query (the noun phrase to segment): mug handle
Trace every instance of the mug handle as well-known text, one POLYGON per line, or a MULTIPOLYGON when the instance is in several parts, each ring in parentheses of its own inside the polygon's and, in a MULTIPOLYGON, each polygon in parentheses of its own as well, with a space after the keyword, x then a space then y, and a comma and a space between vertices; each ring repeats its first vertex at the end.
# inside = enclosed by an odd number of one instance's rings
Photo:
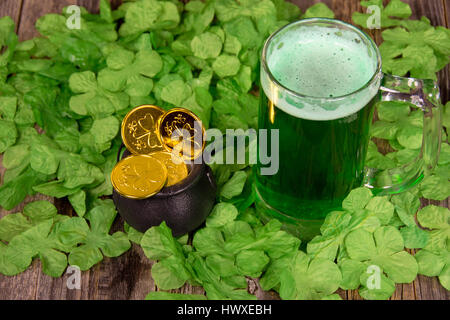
POLYGON ((443 107, 440 98, 440 93, 438 85, 435 81, 400 77, 385 74, 383 80, 381 88, 382 101, 398 101, 411 103, 419 108, 423 111, 423 135, 422 146, 419 154, 415 160, 408 164, 397 168, 385 170, 380 170, 372 168, 366 168, 364 185, 372 190, 375 195, 386 195, 399 193, 408 190, 421 182, 425 175, 432 171, 436 166, 439 158, 442 131, 441 120, 443 107))

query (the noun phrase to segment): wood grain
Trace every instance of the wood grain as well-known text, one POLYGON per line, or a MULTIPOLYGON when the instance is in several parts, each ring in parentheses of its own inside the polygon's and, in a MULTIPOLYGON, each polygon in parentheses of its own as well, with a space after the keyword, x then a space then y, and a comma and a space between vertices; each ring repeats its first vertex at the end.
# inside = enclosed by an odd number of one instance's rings
POLYGON ((7 16, 9 16, 15 21, 16 25, 16 31, 17 33, 18 24, 21 22, 19 21, 22 8, 22 4, 23 0, 3 0, 1 1, 0 2, 0 17, 7 16))
MULTIPOLYGON (((42 273, 39 260, 35 260, 30 268, 22 274, 12 277, 7 277, 0 275, 0 299, 143 299, 148 292, 158 290, 151 277, 151 268, 152 262, 145 257, 140 247, 133 243, 132 249, 120 257, 111 259, 107 258, 90 270, 82 273, 81 290, 69 290, 66 285, 68 276, 64 275, 60 278, 52 278, 42 273)), ((0 0, 0 16, 10 15, 16 23, 16 29, 21 40, 29 39, 39 34, 34 27, 36 20, 41 16, 48 13, 60 13, 63 7, 73 4, 83 5, 91 12, 98 13, 98 0, 0 0)), ((441 286, 437 278, 420 276, 411 284, 398 284, 392 300, 423 299, 450 300, 450 293, 441 286)), ((449 27, 450 15, 450 0, 403 0, 411 5, 413 12, 413 18, 419 18, 424 15, 430 18, 433 25, 444 25, 449 27)), ((351 23, 351 14, 356 11, 364 12, 358 0, 292 0, 304 11, 314 3, 325 2, 336 14, 336 18, 351 23)), ((40 194, 33 197, 27 197, 25 201, 16 208, 10 211, 0 210, 0 217, 12 212, 17 212, 21 211, 25 203, 38 199, 48 199, 54 202, 60 212, 70 215, 74 214, 70 204, 64 199, 53 200, 40 194)), ((448 101, 450 94, 450 69, 448 65, 439 75, 443 101, 448 101)), ((250 290, 262 299, 278 299, 276 294, 264 292, 260 289, 255 279, 248 279, 250 290)), ((344 299, 353 300, 362 300, 357 291, 348 291, 338 290, 339 295, 344 299)), ((188 293, 204 293, 203 288, 186 285, 182 288, 173 292, 188 293)), ((449 199, 442 202, 423 200, 422 207, 431 203, 449 208, 449 199)), ((369 31, 377 43, 381 43, 381 31, 369 31)), ((119 217, 114 224, 113 230, 121 230, 123 222, 119 217)), ((121 0, 113 0, 113 7, 117 7, 121 0)), ((4 174, 4 168, 0 165, 0 176, 4 174)))

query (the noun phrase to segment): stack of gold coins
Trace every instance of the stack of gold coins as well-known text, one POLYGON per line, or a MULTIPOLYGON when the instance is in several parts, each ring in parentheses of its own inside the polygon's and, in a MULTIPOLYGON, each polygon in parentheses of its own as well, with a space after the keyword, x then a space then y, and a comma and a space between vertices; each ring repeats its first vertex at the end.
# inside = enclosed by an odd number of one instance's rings
POLYGON ((194 160, 202 154, 205 146, 205 130, 198 117, 187 109, 175 108, 166 112, 157 106, 149 105, 143 105, 133 109, 123 119, 121 129, 122 141, 131 154, 117 163, 111 174, 111 181, 114 188, 122 196, 133 199, 146 199, 158 193, 162 188, 174 185, 184 180, 188 175, 188 169, 186 162, 194 160))

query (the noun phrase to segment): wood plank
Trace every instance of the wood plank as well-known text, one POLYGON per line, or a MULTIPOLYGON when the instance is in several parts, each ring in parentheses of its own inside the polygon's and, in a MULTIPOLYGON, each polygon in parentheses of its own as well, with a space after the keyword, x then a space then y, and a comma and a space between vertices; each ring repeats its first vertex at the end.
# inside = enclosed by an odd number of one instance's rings
POLYGON ((22 7, 22 1, 24 0, 4 0, 0 1, 0 17, 9 16, 13 19, 16 25, 16 33, 17 31, 18 25, 20 22, 19 20, 22 7))
POLYGON ((67 0, 54 1, 52 0, 23 0, 23 4, 21 22, 19 28, 19 36, 20 40, 26 40, 34 37, 39 35, 38 31, 35 28, 35 24, 38 18, 45 14, 52 13, 61 13, 63 7, 73 4, 73 1, 67 0))
MULTIPOLYGON (((445 69, 440 74, 441 83, 445 81, 446 92, 443 92, 442 98, 444 103, 450 100, 450 66, 447 65, 445 69)), ((450 0, 441 0, 443 1, 443 5, 445 17, 445 24, 447 28, 450 28, 450 0)))
MULTIPOLYGON (((55 279, 44 275, 40 270, 40 261, 34 261, 32 265, 26 272, 14 277, 8 277, 0 276, 0 299, 143 299, 148 292, 157 290, 150 273, 152 262, 147 259, 139 246, 133 245, 132 249, 120 257, 111 259, 107 258, 89 271, 82 273, 82 279, 81 290, 68 290, 66 284, 68 275, 55 279)), ((23 40, 37 35, 34 26, 35 21, 42 15, 51 12, 60 13, 62 8, 75 2, 68 0, 0 0, 0 15, 12 15, 18 23, 19 37, 23 40), (19 16, 22 9, 23 15, 19 16)), ((450 300, 450 294, 439 283, 438 279, 420 276, 411 284, 397 285, 393 299, 445 299, 450 300)), ((429 17, 434 25, 448 25, 449 17, 450 0, 431 0, 427 1, 407 0, 412 6, 415 18, 425 15, 429 17)), ((324 2, 335 12, 338 19, 351 23, 351 13, 355 11, 362 11, 358 0, 347 1, 335 0, 325 0, 324 2)), ((450 76, 448 67, 440 75, 443 100, 448 101, 450 76)), ((259 298, 274 299, 276 295, 258 291, 258 283, 253 279, 249 279, 250 289, 256 292, 259 298)), ((98 1, 78 0, 76 4, 86 6, 90 12, 98 12, 98 1)), ((362 300, 357 291, 348 291, 338 290, 343 299, 362 300)), ((24 203, 10 211, 0 210, 0 217, 10 212, 18 212, 23 208, 24 204, 35 199, 48 199, 48 197, 28 197, 24 203)), ((173 292, 203 294, 203 288, 187 286, 173 292)), ((294 0, 293 2, 299 5, 303 12, 311 5, 321 0, 294 0)), ((66 201, 57 200, 56 204, 60 211, 72 214, 72 209, 66 201)), ((122 228, 122 220, 118 218, 114 225, 114 231, 122 228)), ((371 32, 379 44, 381 39, 379 31, 371 32)), ((439 205, 449 207, 448 199, 443 202, 431 202, 439 205)), ((120 1, 115 0, 112 7, 117 7, 120 1)), ((0 174, 4 171, 0 166, 0 174)))
MULTIPOLYGON (((143 299, 146 293, 151 290, 154 285, 149 272, 151 264, 143 255, 142 249, 134 245, 131 250, 121 257, 114 259, 107 258, 101 263, 90 270, 82 273, 81 290, 72 290, 68 289, 66 284, 67 276, 55 279, 40 273, 38 279, 36 298, 43 299, 143 299)), ((33 29, 34 22, 42 15, 51 12, 60 13, 63 7, 73 4, 71 0, 57 2, 48 0, 42 6, 42 2, 38 2, 30 0, 26 0, 25 10, 32 13, 33 17, 27 19, 22 30, 33 29)), ((94 13, 98 13, 98 1, 84 0, 78 0, 76 4, 84 7, 94 13)), ((71 207, 66 201, 58 200, 58 209, 64 213, 66 208, 73 214, 71 207)), ((38 34, 35 31, 22 35, 25 40, 38 34)), ((115 224, 115 226, 120 224, 120 218, 115 224)))
POLYGON ((450 25, 450 0, 443 0, 445 16, 446 20, 446 23, 447 29, 450 25))
MULTIPOLYGON (((40 262, 36 260, 32 264, 27 271, 13 277, 7 277, 0 274, 0 299, 35 299, 37 291, 36 287, 42 272, 41 271, 40 262)), ((26 4, 22 0, 18 1, 14 0, 1 1, 0 11, 3 15, 3 9, 8 10, 6 14, 15 16, 16 28, 20 39, 27 39, 27 33, 34 29, 34 25, 30 27, 22 27, 29 25, 29 20, 33 19, 31 11, 27 11, 26 4)), ((25 204, 37 200, 48 200, 52 202, 52 198, 42 195, 28 196, 21 204, 9 211, 0 208, 0 218, 10 213, 21 212, 25 204)), ((2 178, 5 170, 2 165, 0 168, 0 174, 2 178)), ((47 10, 43 5, 43 10, 47 10)), ((2 157, 1 155, 0 160, 1 162, 2 157)))

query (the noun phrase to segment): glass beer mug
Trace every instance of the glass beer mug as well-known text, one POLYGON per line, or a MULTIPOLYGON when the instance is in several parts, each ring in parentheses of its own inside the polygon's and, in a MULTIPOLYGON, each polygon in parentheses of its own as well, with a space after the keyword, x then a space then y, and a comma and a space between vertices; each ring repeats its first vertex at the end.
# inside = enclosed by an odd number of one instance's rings
POLYGON ((275 174, 262 174, 264 166, 258 158, 255 175, 256 204, 258 212, 264 217, 277 217, 286 227, 307 241, 317 234, 324 218, 331 211, 340 209, 343 200, 352 189, 365 185, 378 195, 388 195, 405 191, 420 182, 426 172, 433 169, 438 161, 441 139, 441 107, 439 89, 434 81, 384 75, 381 71, 382 62, 379 50, 372 39, 356 27, 337 20, 317 18, 296 21, 275 32, 265 43, 261 57, 259 129, 268 129, 266 150, 278 152, 279 166, 275 174), (416 160, 402 167, 382 171, 366 167, 365 162, 375 105, 381 101, 402 101, 410 103, 423 111, 423 145, 416 160), (272 129, 278 129, 277 135, 269 134, 272 129))

